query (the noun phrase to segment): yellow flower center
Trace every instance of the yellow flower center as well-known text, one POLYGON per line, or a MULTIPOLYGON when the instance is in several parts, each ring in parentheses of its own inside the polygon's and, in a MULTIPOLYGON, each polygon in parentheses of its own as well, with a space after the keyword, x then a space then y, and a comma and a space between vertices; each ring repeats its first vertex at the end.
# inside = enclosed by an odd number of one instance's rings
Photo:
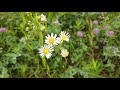
POLYGON ((54 38, 50 38, 49 41, 50 44, 52 44, 56 41, 55 40, 54 38))
POLYGON ((65 40, 66 40, 67 36, 66 35, 62 35, 62 39, 65 40))
POLYGON ((48 54, 49 53, 49 49, 45 48, 47 49, 44 49, 44 54, 48 54))

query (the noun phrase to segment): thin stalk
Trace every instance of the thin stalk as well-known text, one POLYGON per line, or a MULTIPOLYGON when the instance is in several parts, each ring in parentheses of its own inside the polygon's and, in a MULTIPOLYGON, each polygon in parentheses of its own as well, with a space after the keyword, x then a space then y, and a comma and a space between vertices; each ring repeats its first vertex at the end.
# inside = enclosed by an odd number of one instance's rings
MULTIPOLYGON (((20 12, 19 14, 23 21, 22 24, 23 22, 22 26, 23 25, 20 30, 21 30, 21 32, 25 35, 23 36, 27 36, 26 32, 24 31, 26 22, 26 17, 25 19, 24 13, 20 12)), ((34 54, 32 47, 30 44, 27 44, 28 48, 27 47, 28 51, 30 51, 31 52, 33 57, 34 57, 34 61, 37 65, 37 68, 39 68, 39 61, 34 54)))
POLYGON ((88 26, 88 30, 89 34, 90 34, 89 39, 91 50, 92 55, 94 55, 93 48, 94 44, 93 46, 93 40, 94 36, 93 31, 91 25, 91 21, 90 17, 89 12, 86 13, 87 17, 86 18, 88 26))

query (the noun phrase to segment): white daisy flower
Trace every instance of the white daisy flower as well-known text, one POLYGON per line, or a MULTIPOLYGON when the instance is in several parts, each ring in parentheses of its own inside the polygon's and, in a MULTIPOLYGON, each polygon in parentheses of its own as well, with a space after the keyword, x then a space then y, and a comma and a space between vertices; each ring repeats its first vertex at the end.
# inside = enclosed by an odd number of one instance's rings
POLYGON ((47 20, 45 15, 41 14, 40 18, 41 16, 41 21, 46 21, 47 20))
POLYGON ((59 37, 57 37, 57 43, 60 44, 63 42, 63 39, 59 37))
POLYGON ((53 50, 54 52, 53 48, 48 45, 47 45, 43 46, 43 47, 39 49, 40 56, 42 57, 46 56, 47 59, 51 57, 52 53, 53 50))
POLYGON ((47 37, 46 35, 45 43, 51 46, 56 45, 58 45, 57 39, 57 35, 55 34, 54 36, 52 32, 50 37, 49 33, 47 37))
POLYGON ((69 33, 65 32, 67 31, 63 31, 60 33, 60 37, 62 40, 69 41, 70 36, 69 33))
POLYGON ((69 51, 68 53, 67 49, 65 49, 61 51, 62 58, 63 57, 67 57, 69 55, 69 51))

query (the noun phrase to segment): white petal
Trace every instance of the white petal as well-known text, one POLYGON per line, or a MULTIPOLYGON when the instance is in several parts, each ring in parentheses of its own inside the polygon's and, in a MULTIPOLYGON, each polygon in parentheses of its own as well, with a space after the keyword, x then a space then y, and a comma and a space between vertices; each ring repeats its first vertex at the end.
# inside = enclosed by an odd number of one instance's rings
POLYGON ((39 55, 43 57, 45 55, 43 53, 39 55))
POLYGON ((56 40, 57 35, 55 33, 54 37, 56 40))
POLYGON ((51 57, 51 54, 47 54, 46 57, 47 59, 51 57))
POLYGON ((50 37, 49 33, 48 35, 48 39, 50 37))
POLYGON ((51 33, 51 37, 53 38, 53 33, 51 33))

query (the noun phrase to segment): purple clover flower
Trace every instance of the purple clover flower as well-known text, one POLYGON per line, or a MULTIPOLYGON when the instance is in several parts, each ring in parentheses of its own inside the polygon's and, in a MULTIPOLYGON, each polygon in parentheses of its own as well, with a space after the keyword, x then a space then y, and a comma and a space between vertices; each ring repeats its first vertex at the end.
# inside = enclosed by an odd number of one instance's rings
POLYGON ((6 32, 6 28, 5 27, 1 27, 3 28, 0 28, 0 32, 6 32))
POLYGON ((108 30, 107 35, 110 37, 114 36, 115 32, 114 34, 114 31, 109 31, 108 30))
POLYGON ((98 25, 98 21, 96 20, 94 20, 93 23, 94 25, 98 25))
POLYGON ((79 31, 77 33, 78 38, 79 37, 83 37, 83 32, 79 31))
POLYGON ((93 32, 96 36, 99 32, 99 29, 98 28, 94 28, 93 32))

